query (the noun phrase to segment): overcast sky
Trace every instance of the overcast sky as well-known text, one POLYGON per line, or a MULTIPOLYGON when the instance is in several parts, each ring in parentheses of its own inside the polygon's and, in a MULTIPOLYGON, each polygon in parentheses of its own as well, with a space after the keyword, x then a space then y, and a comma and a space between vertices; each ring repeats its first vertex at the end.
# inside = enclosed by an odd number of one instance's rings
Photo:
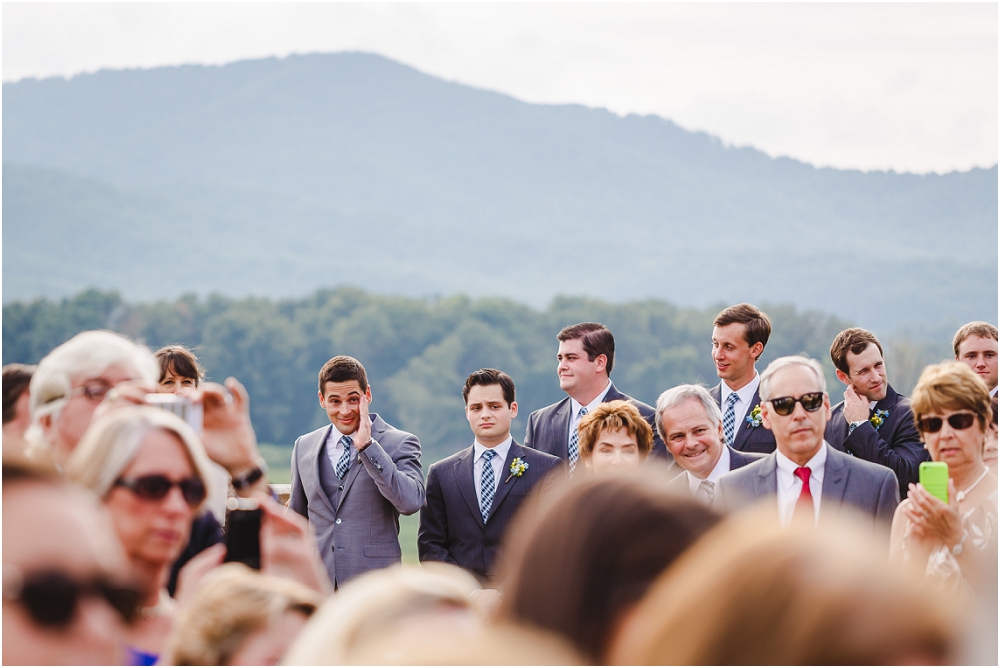
POLYGON ((439 77, 506 93, 531 103, 581 103, 625 113, 658 114, 688 129, 704 130, 734 145, 751 145, 772 154, 792 156, 820 166, 926 172, 994 165, 998 154, 998 4, 637 4, 101 4, 3 3, 3 82, 30 77, 66 76, 108 68, 149 67, 187 63, 219 64, 264 56, 357 50, 379 53, 439 77))

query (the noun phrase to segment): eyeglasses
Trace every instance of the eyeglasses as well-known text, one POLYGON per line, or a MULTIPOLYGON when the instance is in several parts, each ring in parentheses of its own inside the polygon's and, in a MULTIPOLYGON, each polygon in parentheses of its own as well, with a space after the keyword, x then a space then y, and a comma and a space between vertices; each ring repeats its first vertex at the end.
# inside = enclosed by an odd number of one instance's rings
POLYGON ((99 576, 85 581, 80 581, 58 570, 44 570, 24 576, 17 567, 4 564, 3 598, 20 602, 35 622, 42 626, 61 628, 71 623, 76 614, 80 599, 87 596, 103 598, 128 623, 136 618, 141 596, 138 590, 120 585, 103 576, 99 576))
MULTIPOLYGON (((948 424, 955 430, 964 430, 970 428, 975 421, 975 414, 967 412, 951 414, 947 419, 948 424)), ((944 423, 944 419, 940 417, 924 417, 919 420, 920 431, 924 433, 938 433, 942 428, 944 423)))
POLYGON ((82 394, 91 400, 102 401, 107 394, 113 387, 102 383, 89 383, 70 391, 68 396, 71 397, 80 394, 82 394))
POLYGON ((813 392, 804 394, 800 397, 796 398, 792 397, 781 397, 770 400, 771 406, 778 415, 785 416, 790 415, 794 410, 796 403, 800 403, 807 412, 814 412, 820 408, 823 404, 824 396, 824 392, 813 392))
POLYGON ((184 499, 190 507, 195 507, 202 503, 208 494, 202 479, 191 477, 175 482, 163 475, 154 474, 139 477, 131 480, 123 478, 116 479, 115 486, 124 487, 140 498, 152 501, 158 501, 164 499, 173 487, 177 486, 180 490, 184 499))

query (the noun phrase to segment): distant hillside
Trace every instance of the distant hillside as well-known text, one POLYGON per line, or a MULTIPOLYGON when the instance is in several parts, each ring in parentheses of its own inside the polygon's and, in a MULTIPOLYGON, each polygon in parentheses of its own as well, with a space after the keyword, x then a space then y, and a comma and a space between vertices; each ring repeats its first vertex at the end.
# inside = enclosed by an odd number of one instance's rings
POLYGON ((86 286, 121 290, 128 299, 172 298, 186 291, 287 296, 341 284, 412 295, 442 294, 501 295, 541 305, 557 294, 584 294, 615 300, 655 297, 698 306, 719 301, 791 301, 805 308, 821 308, 875 328, 902 324, 950 326, 973 318, 997 321, 997 169, 925 176, 821 169, 747 148, 727 148, 709 134, 688 132, 659 117, 618 117, 604 110, 525 104, 506 96, 446 82, 379 56, 351 53, 246 61, 222 67, 192 66, 123 71, 3 85, 4 300, 69 295, 86 286))

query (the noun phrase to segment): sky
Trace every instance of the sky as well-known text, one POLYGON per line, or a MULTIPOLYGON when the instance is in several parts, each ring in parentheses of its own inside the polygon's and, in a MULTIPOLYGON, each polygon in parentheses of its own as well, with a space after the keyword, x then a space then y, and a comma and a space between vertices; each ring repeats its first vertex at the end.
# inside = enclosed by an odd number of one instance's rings
POLYGON ((998 155, 998 4, 966 4, 706 4, 481 3, 477 4, 334 4, 4 3, 2 10, 2 77, 4 82, 116 69, 186 64, 217 65, 245 59, 319 52, 363 51, 381 54, 441 78, 504 93, 534 104, 576 103, 624 114, 656 114, 686 128, 711 133, 730 145, 753 146, 773 156, 789 156, 820 166, 927 173, 993 166, 998 155))

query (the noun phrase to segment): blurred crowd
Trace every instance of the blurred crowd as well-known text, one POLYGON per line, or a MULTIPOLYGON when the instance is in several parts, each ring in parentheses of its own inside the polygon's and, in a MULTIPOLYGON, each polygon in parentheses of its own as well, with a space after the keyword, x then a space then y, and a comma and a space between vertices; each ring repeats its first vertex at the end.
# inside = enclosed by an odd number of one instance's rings
POLYGON ((30 665, 343 665, 684 665, 997 664, 997 328, 985 322, 968 323, 954 335, 954 358, 925 368, 909 398, 891 388, 880 341, 864 328, 845 329, 831 344, 830 355, 844 394, 835 406, 819 361, 787 356, 756 368, 772 330, 768 316, 748 303, 723 309, 715 321, 710 344, 720 383, 667 388, 652 407, 619 391, 611 381, 615 337, 600 323, 578 323, 557 333, 556 371, 564 399, 531 412, 522 442, 509 432, 519 410, 514 380, 500 369, 478 369, 460 386, 472 445, 424 469, 418 436, 384 422, 361 361, 337 354, 318 371, 317 398, 330 423, 297 438, 291 456, 291 485, 273 485, 250 420, 250 396, 237 379, 209 383, 194 352, 179 344, 153 351, 112 331, 83 331, 33 365, 3 367, 3 663, 30 665), (418 514, 418 564, 402 565, 398 517, 418 514))

